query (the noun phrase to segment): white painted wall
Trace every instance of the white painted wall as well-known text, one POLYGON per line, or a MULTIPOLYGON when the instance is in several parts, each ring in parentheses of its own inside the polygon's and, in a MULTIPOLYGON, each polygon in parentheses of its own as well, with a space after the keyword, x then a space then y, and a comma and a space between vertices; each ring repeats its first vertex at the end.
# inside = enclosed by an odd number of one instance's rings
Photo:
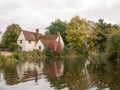
POLYGON ((39 51, 39 46, 41 46, 41 50, 42 52, 45 48, 42 42, 39 40, 35 45, 34 49, 38 49, 39 51))
POLYGON ((35 41, 31 41, 30 45, 28 41, 26 41, 25 48, 26 46, 25 51, 32 51, 34 49, 35 45, 35 41))
POLYGON ((57 43, 60 36, 60 41, 62 45, 62 50, 64 47, 64 43, 62 38, 61 35, 57 37, 56 42, 57 40, 57 43))
POLYGON ((24 36, 23 31, 22 31, 19 36, 17 41, 17 45, 18 43, 19 47, 22 47, 22 50, 25 51, 26 50, 25 45, 26 47, 26 41, 24 36), (22 40, 22 43, 20 43, 20 40, 22 40))
POLYGON ((30 44, 28 40, 25 40, 25 38, 23 32, 24 31, 22 31, 19 36, 17 41, 17 45, 18 43, 19 47, 22 47, 22 51, 32 51, 34 49, 38 49, 39 51, 39 46, 41 46, 41 51, 43 51, 45 47, 44 46, 40 40, 36 43, 36 41, 31 41, 31 42, 30 44), (22 43, 19 42, 22 40, 22 43))
POLYGON ((33 50, 35 45, 35 41, 31 41, 31 43, 30 45, 27 39, 26 41, 23 33, 23 31, 22 31, 19 36, 17 41, 17 45, 18 43, 19 47, 22 47, 22 51, 29 51, 33 50), (19 42, 22 40, 22 43, 19 42))

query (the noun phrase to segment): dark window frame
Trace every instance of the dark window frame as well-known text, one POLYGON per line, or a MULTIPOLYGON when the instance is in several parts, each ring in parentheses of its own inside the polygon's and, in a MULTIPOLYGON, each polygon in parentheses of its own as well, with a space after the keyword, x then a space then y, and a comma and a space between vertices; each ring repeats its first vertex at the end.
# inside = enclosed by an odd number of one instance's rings
POLYGON ((39 50, 41 50, 41 46, 39 46, 39 50))
POLYGON ((19 50, 22 50, 22 46, 18 47, 21 49, 19 50))
POLYGON ((20 40, 20 43, 22 43, 22 40, 20 40))
POLYGON ((31 40, 28 40, 28 43, 31 44, 31 40))

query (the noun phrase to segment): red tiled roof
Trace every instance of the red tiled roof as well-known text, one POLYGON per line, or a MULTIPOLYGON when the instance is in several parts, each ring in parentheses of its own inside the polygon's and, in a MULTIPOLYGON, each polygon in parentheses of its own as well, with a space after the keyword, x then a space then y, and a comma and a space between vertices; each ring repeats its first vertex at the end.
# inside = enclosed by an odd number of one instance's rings
POLYGON ((57 35, 54 35, 49 34, 45 35, 41 35, 40 38, 41 39, 49 40, 54 39, 58 38, 57 37, 57 35))
POLYGON ((24 34, 26 40, 37 41, 42 34, 34 32, 27 31, 23 30, 23 34, 24 34))
POLYGON ((46 35, 42 35, 41 34, 40 39, 44 46, 45 44, 45 46, 48 45, 48 41, 50 40, 54 40, 58 37, 56 35, 52 35, 48 34, 46 35))

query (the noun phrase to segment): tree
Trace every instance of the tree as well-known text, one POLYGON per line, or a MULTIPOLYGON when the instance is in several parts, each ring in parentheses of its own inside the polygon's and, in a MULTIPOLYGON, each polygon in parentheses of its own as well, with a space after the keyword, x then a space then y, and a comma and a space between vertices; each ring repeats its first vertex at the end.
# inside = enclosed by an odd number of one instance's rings
POLYGON ((99 32, 96 28, 96 23, 92 21, 86 21, 87 29, 87 41, 89 54, 97 53, 96 52, 97 50, 95 45, 97 40, 99 39, 97 36, 99 32))
POLYGON ((1 44, 2 42, 3 47, 7 48, 8 50, 17 50, 12 47, 12 49, 11 48, 12 45, 14 44, 14 46, 17 46, 15 48, 18 46, 16 45, 15 44, 17 41, 17 39, 21 31, 22 30, 20 26, 16 24, 11 24, 11 25, 7 27, 7 29, 4 34, 2 38, 1 44))
POLYGON ((76 49, 77 49, 82 46, 85 45, 86 30, 86 27, 85 20, 80 18, 79 16, 75 16, 69 21, 71 22, 68 22, 67 26, 67 30, 66 31, 67 35, 66 38, 68 42, 70 47, 76 49))
POLYGON ((96 28, 99 32, 97 36, 99 39, 97 41, 96 45, 98 49, 100 52, 105 51, 106 45, 106 41, 108 36, 111 32, 117 28, 118 27, 116 27, 110 23, 106 23, 105 24, 104 19, 99 19, 98 23, 96 24, 96 28))
POLYGON ((115 24, 115 25, 110 24, 112 23, 106 23, 105 24, 104 19, 99 19, 98 22, 88 21, 86 23, 88 31, 88 36, 87 40, 88 38, 89 50, 93 52, 96 51, 94 52, 98 51, 102 52, 105 51, 106 45, 106 41, 109 35, 109 33, 110 35, 112 31, 119 30, 120 28, 119 26, 115 24))
POLYGON ((65 32, 67 23, 66 25, 66 22, 64 22, 59 19, 58 19, 53 22, 50 23, 52 24, 45 29, 47 29, 46 34, 49 33, 47 34, 52 34, 57 35, 58 32, 60 32, 63 39, 66 44, 65 34, 66 36, 65 32))
POLYGON ((115 61, 116 59, 119 64, 120 62, 120 31, 114 31, 109 37, 107 40, 107 45, 106 52, 106 56, 108 60, 114 60, 115 61))

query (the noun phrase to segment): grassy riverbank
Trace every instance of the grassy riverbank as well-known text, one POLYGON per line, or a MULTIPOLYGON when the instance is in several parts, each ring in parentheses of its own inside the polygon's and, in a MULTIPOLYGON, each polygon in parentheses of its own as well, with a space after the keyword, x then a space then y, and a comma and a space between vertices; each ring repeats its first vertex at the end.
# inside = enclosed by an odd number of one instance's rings
POLYGON ((14 62, 15 63, 21 61, 31 60, 32 62, 32 60, 36 61, 40 60, 44 60, 46 57, 43 52, 41 52, 37 50, 32 50, 34 51, 25 52, 21 51, 17 51, 12 53, 6 54, 5 52, 5 55, 2 51, 0 54, 0 64, 9 64, 14 62))

